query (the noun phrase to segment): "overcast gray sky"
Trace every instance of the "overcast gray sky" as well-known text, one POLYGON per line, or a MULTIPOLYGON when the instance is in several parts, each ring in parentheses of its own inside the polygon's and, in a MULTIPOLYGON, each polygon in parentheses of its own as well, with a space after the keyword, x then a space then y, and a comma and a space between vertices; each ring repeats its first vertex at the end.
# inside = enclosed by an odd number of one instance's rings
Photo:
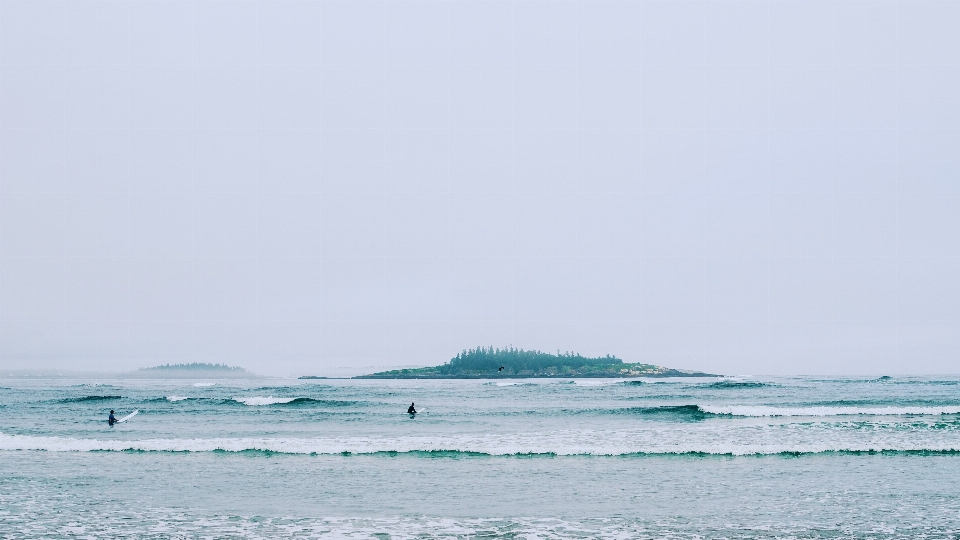
POLYGON ((349 1, 1 1, 0 6, 0 364, 7 368, 129 369, 169 362, 223 362, 274 375, 338 372, 336 368, 441 363, 465 348, 488 345, 570 351, 729 374, 957 373, 960 332, 960 2, 952 1, 349 1))

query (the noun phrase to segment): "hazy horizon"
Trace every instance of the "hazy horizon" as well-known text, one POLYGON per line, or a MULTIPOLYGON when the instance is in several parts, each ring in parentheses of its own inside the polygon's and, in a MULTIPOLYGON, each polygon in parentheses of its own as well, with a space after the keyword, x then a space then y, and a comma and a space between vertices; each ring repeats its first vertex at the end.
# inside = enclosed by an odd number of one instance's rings
POLYGON ((960 327, 960 2, 940 1, 406 1, 109 2, 0 0, 0 368, 121 372, 165 363, 222 362, 266 375, 325 374, 341 369, 441 364, 466 348, 489 345, 566 351, 728 375, 845 374, 956 374, 960 327))

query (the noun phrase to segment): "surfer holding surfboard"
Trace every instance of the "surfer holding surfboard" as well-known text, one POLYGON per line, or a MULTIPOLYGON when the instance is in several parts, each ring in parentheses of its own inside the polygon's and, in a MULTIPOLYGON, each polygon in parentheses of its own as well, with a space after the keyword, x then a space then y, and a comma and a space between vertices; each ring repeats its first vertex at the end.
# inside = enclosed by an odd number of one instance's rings
POLYGON ((139 410, 136 410, 124 417, 119 420, 115 418, 114 414, 114 410, 110 410, 108 419, 108 423, 111 427, 117 423, 122 423, 128 420, 139 413, 139 410))

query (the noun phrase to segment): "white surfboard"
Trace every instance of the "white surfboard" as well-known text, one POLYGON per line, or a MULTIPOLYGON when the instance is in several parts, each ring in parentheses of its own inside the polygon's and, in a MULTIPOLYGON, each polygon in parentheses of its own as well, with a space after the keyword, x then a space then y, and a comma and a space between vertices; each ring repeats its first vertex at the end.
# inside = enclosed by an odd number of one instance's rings
POLYGON ((117 423, 122 423, 130 419, 139 413, 139 410, 136 410, 124 417, 118 420, 117 419, 117 423))

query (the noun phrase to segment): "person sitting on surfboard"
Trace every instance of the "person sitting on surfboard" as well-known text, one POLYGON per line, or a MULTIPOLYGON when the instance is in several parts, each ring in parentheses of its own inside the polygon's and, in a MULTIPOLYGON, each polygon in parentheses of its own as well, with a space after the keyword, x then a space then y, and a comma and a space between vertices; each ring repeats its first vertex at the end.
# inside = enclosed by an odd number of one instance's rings
POLYGON ((415 408, 414 403, 411 403, 411 404, 408 408, 407 412, 410 414, 416 414, 417 412, 415 408))
POLYGON ((117 420, 114 415, 114 410, 110 410, 110 412, 108 420, 108 423, 111 427, 115 422, 116 424, 117 420))

